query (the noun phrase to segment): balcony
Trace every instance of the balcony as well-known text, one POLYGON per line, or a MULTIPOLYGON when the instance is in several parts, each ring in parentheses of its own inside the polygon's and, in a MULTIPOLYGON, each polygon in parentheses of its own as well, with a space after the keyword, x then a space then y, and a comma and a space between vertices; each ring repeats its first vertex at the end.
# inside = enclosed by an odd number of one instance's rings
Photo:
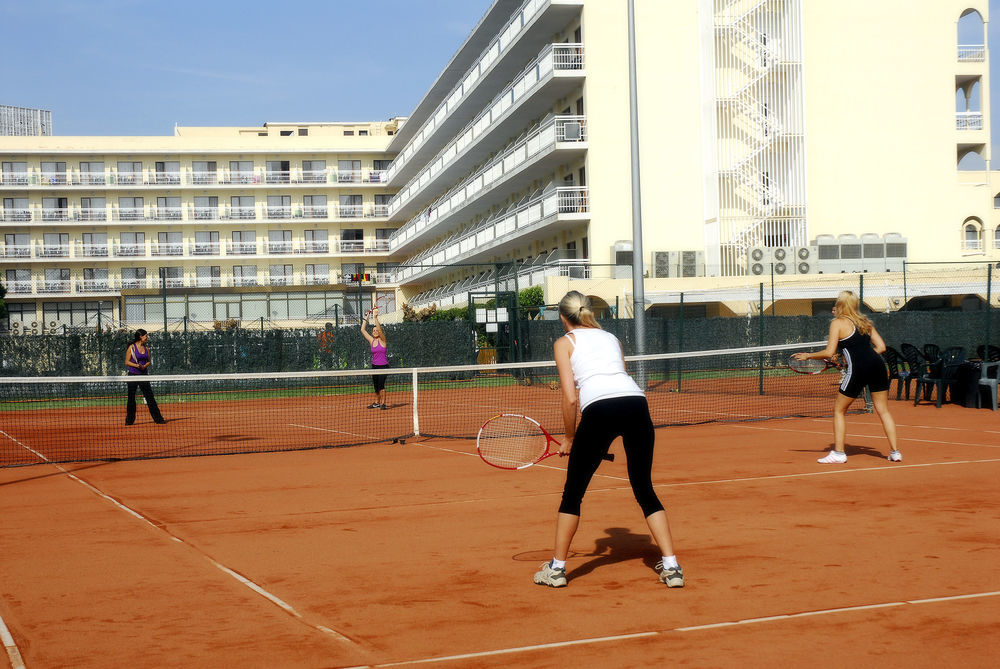
POLYGON ((292 207, 288 206, 272 206, 268 205, 265 210, 265 218, 269 220, 278 219, 288 219, 292 218, 292 207))
POLYGON ((256 213, 256 208, 252 206, 235 206, 227 208, 222 217, 227 219, 244 220, 253 220, 257 218, 256 213))
MULTIPOLYGON (((516 192, 528 187, 539 175, 551 173, 558 165, 583 156, 587 148, 587 125, 585 116, 557 116, 546 121, 516 140, 468 178, 454 187, 392 234, 390 247, 393 252, 410 250, 430 233, 439 234, 461 215, 473 208, 498 204, 511 192, 516 192)), ((397 214, 405 214, 413 209, 404 203, 398 203, 397 214)))
POLYGON ((140 257, 145 256, 145 243, 138 243, 136 244, 120 244, 113 246, 113 252, 115 257, 140 257))
POLYGON ((30 209, 18 208, 11 208, 0 211, 0 221, 7 222, 23 222, 32 220, 32 214, 30 209))
POLYGON ((273 241, 266 241, 268 254, 291 254, 293 251, 293 244, 291 240, 273 241))
POLYGON ((68 244, 43 244, 45 243, 36 245, 36 257, 41 258, 50 258, 69 257, 70 253, 70 248, 68 244))
MULTIPOLYGON (((544 115, 556 100, 563 97, 582 84, 585 77, 583 46, 578 44, 549 44, 528 67, 484 109, 395 195, 389 205, 391 215, 405 203, 418 209, 426 205, 430 199, 425 193, 433 190, 433 184, 451 183, 467 173, 501 146, 509 137, 519 135, 525 126, 525 119, 532 119, 544 115)), ((390 167, 390 181, 394 178, 390 167)))
POLYGON ((155 220, 182 220, 182 207, 157 207, 153 209, 152 215, 155 220))
POLYGON ((983 116, 982 112, 956 112, 956 130, 962 131, 971 130, 983 130, 983 116))
POLYGON ((525 198, 520 202, 487 217, 469 229, 459 231, 428 249, 405 261, 393 276, 397 282, 411 282, 449 271, 449 266, 461 262, 470 262, 500 254, 543 234, 548 235, 589 220, 589 190, 585 187, 555 187, 551 184, 543 190, 525 198))
POLYGON ((153 243, 151 246, 151 255, 155 257, 168 256, 183 256, 183 243, 179 242, 169 242, 167 243, 153 243))
POLYGON ((32 294, 33 290, 32 281, 28 280, 15 280, 11 282, 5 282, 4 286, 7 290, 9 294, 18 294, 16 295, 32 294))
POLYGON ((68 280, 44 280, 38 284, 38 292, 47 294, 58 293, 69 293, 71 288, 71 282, 68 280))
POLYGON ((221 251, 219 242, 195 242, 193 243, 189 243, 189 254, 195 256, 219 256, 221 251))
POLYGON ((192 207, 190 210, 192 220, 215 220, 219 219, 219 212, 218 207, 192 207))
POLYGON ((137 221, 146 220, 146 215, 143 207, 128 207, 124 208, 120 207, 114 210, 114 219, 121 221, 137 221))
POLYGON ((180 185, 182 181, 180 172, 152 172, 152 183, 158 185, 180 185))
POLYGON ((84 279, 84 280, 76 282, 76 293, 106 293, 112 291, 111 285, 108 279, 84 279))
POLYGON ((80 208, 73 211, 73 220, 84 221, 105 221, 108 217, 108 211, 106 207, 104 208, 80 208))
POLYGON ((958 45, 957 50, 957 58, 959 62, 981 62, 985 61, 986 55, 986 45, 958 45))
POLYGON ((30 245, 4 245, 2 253, 2 257, 7 258, 31 258, 31 249, 30 245))
POLYGON ((69 220, 69 212, 68 208, 52 208, 42 207, 42 221, 65 221, 69 220))
POLYGON ((231 242, 227 242, 227 255, 256 255, 258 252, 257 241, 243 241, 241 242, 233 241, 231 242))
POLYGON ((406 182, 465 125, 479 109, 488 104, 494 92, 516 76, 529 54, 536 53, 579 13, 583 3, 570 0, 525 0, 514 12, 499 16, 487 15, 481 28, 474 33, 453 60, 414 110, 409 121, 390 144, 389 151, 399 153, 388 173, 390 183, 397 184, 406 182), (492 41, 473 59, 463 52, 472 40, 484 38, 492 41), (452 74, 460 71, 471 59, 471 65, 460 75, 452 74), (443 80, 451 90, 440 85, 443 80))
POLYGON ((109 247, 107 243, 91 243, 89 244, 77 243, 75 255, 78 257, 108 257, 109 253, 109 247))

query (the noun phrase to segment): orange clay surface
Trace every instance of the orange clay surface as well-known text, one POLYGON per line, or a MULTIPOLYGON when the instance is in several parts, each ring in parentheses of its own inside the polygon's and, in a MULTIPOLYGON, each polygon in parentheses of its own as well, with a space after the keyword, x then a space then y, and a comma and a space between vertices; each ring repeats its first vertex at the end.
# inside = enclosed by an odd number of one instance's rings
POLYGON ((68 465, 45 465, 0 469, 0 615, 11 635, 0 668, 20 655, 25 667, 341 667, 368 666, 496 667, 631 667, 676 665, 696 667, 994 667, 1000 625, 1000 415, 983 410, 892 402, 904 462, 887 462, 888 448, 875 415, 849 416, 847 464, 817 465, 830 443, 830 419, 800 419, 659 429, 653 479, 668 511, 687 586, 671 590, 660 584, 652 567, 659 557, 627 485, 624 453, 600 468, 586 499, 564 590, 532 585, 532 574, 551 554, 554 520, 564 474, 558 458, 517 473, 494 470, 477 458, 473 440, 408 439, 405 445, 68 465))

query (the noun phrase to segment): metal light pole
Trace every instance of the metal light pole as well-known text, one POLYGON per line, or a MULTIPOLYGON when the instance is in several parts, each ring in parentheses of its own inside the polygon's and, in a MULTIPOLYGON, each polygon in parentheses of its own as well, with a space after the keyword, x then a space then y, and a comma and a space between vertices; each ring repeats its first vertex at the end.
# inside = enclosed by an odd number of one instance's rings
MULTIPOLYGON (((633 231, 633 311, 635 327, 636 351, 640 355, 645 353, 645 306, 644 287, 641 205, 640 162, 638 126, 637 85, 636 62, 634 0, 628 0, 628 30, 631 154, 632 215, 633 231)), ((645 387, 645 374, 640 370, 641 380, 637 379, 641 388, 645 387)))

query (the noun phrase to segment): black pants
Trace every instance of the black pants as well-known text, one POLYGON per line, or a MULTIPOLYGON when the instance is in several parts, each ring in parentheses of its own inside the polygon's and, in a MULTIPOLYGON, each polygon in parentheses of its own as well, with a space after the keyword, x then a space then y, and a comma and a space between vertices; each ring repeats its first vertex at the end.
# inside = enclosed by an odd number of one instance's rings
POLYGON ((598 400, 583 410, 569 458, 566 479, 559 512, 579 516, 581 503, 591 480, 615 438, 622 437, 627 463, 628 478, 635 497, 646 517, 664 509, 654 490, 651 480, 651 471, 655 435, 646 398, 639 395, 598 400))
POLYGON ((136 414, 136 392, 137 388, 141 391, 149 410, 151 416, 156 423, 161 423, 165 422, 159 410, 153 394, 151 386, 148 381, 127 381, 128 393, 126 419, 126 425, 130 425, 134 423, 136 414))

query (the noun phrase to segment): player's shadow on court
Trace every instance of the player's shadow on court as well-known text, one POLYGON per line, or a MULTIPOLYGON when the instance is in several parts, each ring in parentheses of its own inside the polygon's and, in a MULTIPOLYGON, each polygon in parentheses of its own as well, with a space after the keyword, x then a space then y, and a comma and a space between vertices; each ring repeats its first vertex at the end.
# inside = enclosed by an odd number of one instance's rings
MULTIPOLYGON (((845 444, 845 454, 848 456, 867 456, 879 459, 886 459, 888 452, 884 453, 877 449, 867 446, 858 446, 849 444, 845 444)), ((818 449, 793 449, 794 452, 815 453, 822 456, 829 452, 833 447, 832 443, 828 448, 818 449)))
POLYGON ((606 536, 596 540, 593 552, 585 555, 591 556, 591 559, 574 568, 567 575, 570 579, 588 574, 599 568, 619 562, 642 559, 650 569, 654 568, 659 556, 659 551, 648 534, 634 534, 625 528, 617 527, 605 528, 606 536))

